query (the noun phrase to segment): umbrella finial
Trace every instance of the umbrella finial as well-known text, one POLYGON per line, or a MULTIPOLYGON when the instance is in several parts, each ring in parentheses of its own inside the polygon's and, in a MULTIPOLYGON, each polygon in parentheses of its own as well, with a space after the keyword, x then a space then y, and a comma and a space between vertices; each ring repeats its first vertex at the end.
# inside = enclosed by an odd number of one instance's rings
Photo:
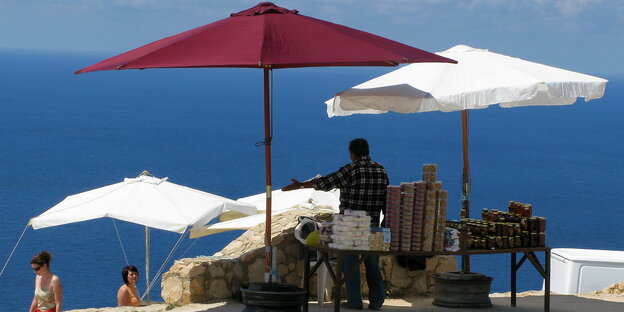
POLYGON ((148 172, 150 171, 145 170, 139 175, 142 176, 153 176, 148 172))
POLYGON ((276 5, 270 2, 260 2, 256 6, 246 10, 239 12, 230 14, 231 17, 240 16, 252 16, 266 14, 275 14, 273 13, 283 14, 287 13, 298 14, 298 10, 290 10, 276 5))

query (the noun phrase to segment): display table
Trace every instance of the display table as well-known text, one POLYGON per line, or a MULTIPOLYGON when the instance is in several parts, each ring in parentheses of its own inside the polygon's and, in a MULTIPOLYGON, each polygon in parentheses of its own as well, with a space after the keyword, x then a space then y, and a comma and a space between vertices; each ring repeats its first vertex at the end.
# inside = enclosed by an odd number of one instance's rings
POLYGON ((305 245, 304 285, 306 292, 306 302, 303 309, 304 312, 308 312, 309 286, 310 277, 322 264, 326 265, 329 274, 334 283, 335 287, 333 295, 334 311, 340 312, 340 295, 341 287, 347 277, 354 273, 356 268, 358 268, 369 255, 373 254, 381 256, 397 255, 412 256, 426 256, 449 255, 453 256, 474 255, 501 254, 509 253, 511 257, 510 261, 511 285, 511 306, 516 306, 516 273, 525 261, 528 260, 540 274, 544 279, 544 311, 548 312, 550 307, 550 255, 551 247, 537 247, 508 249, 486 250, 467 250, 455 252, 435 252, 415 251, 411 252, 397 251, 347 250, 305 245), (357 254, 361 255, 358 264, 343 277, 342 271, 344 256, 347 254, 357 254), (318 252, 319 258, 314 266, 310 269, 310 252, 318 252), (337 261, 336 270, 333 269, 329 262, 330 254, 337 256, 337 261), (543 267, 534 252, 544 252, 545 256, 545 263, 543 267), (522 258, 518 261, 516 255, 518 253, 524 254, 522 258))

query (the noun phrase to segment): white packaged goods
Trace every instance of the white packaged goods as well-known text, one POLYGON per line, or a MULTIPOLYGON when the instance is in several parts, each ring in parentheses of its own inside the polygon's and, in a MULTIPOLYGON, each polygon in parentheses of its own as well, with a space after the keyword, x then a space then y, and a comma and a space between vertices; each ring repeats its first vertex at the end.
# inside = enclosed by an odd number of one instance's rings
POLYGON ((445 230, 444 245, 444 251, 448 251, 453 252, 458 251, 460 246, 459 241, 460 232, 456 229, 450 228, 446 228, 445 230))
POLYGON ((333 230, 333 224, 330 222, 322 222, 319 229, 321 234, 331 234, 333 230))
POLYGON ((333 224, 330 222, 322 222, 319 229, 321 235, 320 236, 320 244, 323 246, 328 246, 332 242, 331 238, 331 234, 333 234, 333 224))
POLYGON ((345 216, 341 214, 334 214, 333 217, 333 223, 335 224, 340 221, 345 221, 345 216))
POLYGON ((334 231, 340 231, 336 229, 337 227, 341 228, 345 228, 364 230, 369 230, 370 232, 370 222, 368 221, 334 221, 334 231))
POLYGON ((332 242, 334 243, 329 243, 329 247, 331 248, 342 249, 346 249, 347 245, 345 244, 338 243, 332 242))
POLYGON ((333 241, 338 242, 348 241, 359 240, 367 239, 368 235, 369 234, 363 235, 341 234, 340 234, 335 233, 330 235, 333 241))
POLYGON ((360 210, 344 210, 344 215, 347 216, 355 216, 362 217, 366 216, 366 211, 360 210))
POLYGON ((370 248, 368 239, 370 232, 370 224, 371 218, 370 216, 366 216, 364 211, 352 210, 346 210, 344 215, 342 214, 335 214, 333 218, 330 236, 332 240, 332 243, 328 244, 331 248, 348 249, 369 250, 370 248))
POLYGON ((364 241, 360 239, 355 239, 357 240, 354 240, 350 243, 354 246, 358 246, 365 245, 368 243, 364 243, 364 241))

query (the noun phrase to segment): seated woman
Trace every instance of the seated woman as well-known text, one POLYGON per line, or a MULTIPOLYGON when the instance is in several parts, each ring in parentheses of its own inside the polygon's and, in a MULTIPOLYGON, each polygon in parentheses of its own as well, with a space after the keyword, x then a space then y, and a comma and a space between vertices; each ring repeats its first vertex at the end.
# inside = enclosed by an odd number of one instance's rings
POLYGON ((122 272, 122 276, 124 283, 119 289, 117 294, 118 306, 139 306, 141 302, 136 285, 139 275, 137 268, 134 266, 130 265, 123 268, 122 272))

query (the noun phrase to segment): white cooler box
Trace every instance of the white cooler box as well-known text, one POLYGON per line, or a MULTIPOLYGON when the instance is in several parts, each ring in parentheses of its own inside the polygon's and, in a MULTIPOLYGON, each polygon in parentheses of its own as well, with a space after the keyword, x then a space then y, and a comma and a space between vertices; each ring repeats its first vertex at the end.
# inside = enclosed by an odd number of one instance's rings
POLYGON ((567 295, 588 293, 597 290, 601 290, 613 284, 624 281, 624 251, 600 250, 565 248, 554 248, 551 252, 551 291, 561 294, 567 295))

